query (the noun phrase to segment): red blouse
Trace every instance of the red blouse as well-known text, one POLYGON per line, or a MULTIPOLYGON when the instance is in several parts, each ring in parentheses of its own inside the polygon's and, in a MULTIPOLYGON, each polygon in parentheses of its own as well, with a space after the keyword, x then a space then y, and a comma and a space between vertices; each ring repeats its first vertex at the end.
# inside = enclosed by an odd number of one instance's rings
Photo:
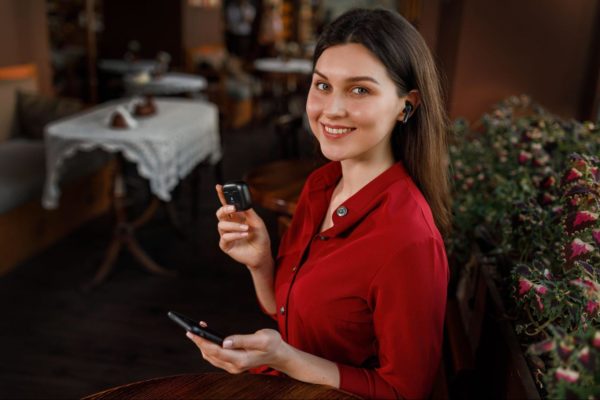
POLYGON ((276 264, 275 290, 278 326, 283 339, 294 347, 337 363, 339 369, 341 389, 369 398, 423 398, 428 396, 440 361, 448 274, 447 260, 443 240, 435 225, 429 206, 401 164, 395 164, 356 193, 333 213, 333 228, 319 232, 335 186, 341 177, 341 165, 333 161, 314 172, 305 184, 291 225, 282 240, 276 264))

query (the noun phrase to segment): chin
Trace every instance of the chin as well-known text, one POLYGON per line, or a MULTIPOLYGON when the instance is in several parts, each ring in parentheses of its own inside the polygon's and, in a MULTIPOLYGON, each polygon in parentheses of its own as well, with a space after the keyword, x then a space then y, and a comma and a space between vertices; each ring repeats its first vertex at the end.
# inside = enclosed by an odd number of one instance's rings
POLYGON ((342 161, 348 158, 346 154, 340 154, 339 152, 331 151, 327 151, 327 149, 324 150, 321 146, 321 152, 323 156, 327 159, 331 161, 342 161))

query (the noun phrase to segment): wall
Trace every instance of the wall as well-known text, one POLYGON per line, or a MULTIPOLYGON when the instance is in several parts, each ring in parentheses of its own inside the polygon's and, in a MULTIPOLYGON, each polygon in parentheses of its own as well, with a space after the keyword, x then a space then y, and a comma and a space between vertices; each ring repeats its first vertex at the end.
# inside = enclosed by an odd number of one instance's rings
POLYGON ((45 0, 0 0, 0 66, 30 63, 35 63, 38 69, 40 92, 47 94, 52 94, 52 75, 50 63, 50 52, 45 0))
POLYGON ((499 2, 488 0, 441 0, 442 6, 436 51, 449 81, 449 108, 451 117, 464 116, 473 121, 495 103, 509 95, 526 93, 553 112, 566 117, 588 118, 590 85, 596 87, 598 43, 599 2, 584 0, 566 2, 558 0, 506 0, 499 2))
POLYGON ((129 41, 136 40, 141 44, 140 57, 146 59, 154 59, 159 51, 167 51, 172 57, 172 66, 180 66, 183 62, 183 56, 181 46, 181 9, 179 1, 173 0, 103 0, 103 6, 105 30, 102 35, 99 51, 99 58, 122 58, 127 51, 129 41))
POLYGON ((206 8, 196 7, 188 5, 186 0, 182 0, 183 34, 183 48, 186 49, 197 47, 203 45, 224 44, 224 22, 221 8, 206 8))

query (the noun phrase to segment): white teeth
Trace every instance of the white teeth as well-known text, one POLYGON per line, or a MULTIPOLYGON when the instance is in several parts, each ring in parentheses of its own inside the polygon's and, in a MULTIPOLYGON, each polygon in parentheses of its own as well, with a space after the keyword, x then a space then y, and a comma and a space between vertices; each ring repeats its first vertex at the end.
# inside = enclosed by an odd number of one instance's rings
POLYGON ((340 129, 336 128, 332 128, 325 126, 324 127, 325 131, 331 134, 343 134, 351 131, 353 129, 349 128, 344 128, 340 129))

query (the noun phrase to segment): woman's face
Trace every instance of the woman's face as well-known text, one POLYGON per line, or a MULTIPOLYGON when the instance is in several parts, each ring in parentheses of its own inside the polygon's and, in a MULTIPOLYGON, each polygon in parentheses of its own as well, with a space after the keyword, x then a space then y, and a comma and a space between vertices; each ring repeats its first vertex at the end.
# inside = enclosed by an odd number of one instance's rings
POLYGON ((359 161, 380 161, 387 158, 393 159, 391 147, 391 132, 396 123, 403 115, 405 99, 398 96, 395 84, 388 75, 385 66, 368 50, 362 45, 353 43, 334 46, 325 50, 317 61, 307 101, 306 109, 312 131, 319 142, 321 150, 325 157, 334 161, 354 160, 359 161))

